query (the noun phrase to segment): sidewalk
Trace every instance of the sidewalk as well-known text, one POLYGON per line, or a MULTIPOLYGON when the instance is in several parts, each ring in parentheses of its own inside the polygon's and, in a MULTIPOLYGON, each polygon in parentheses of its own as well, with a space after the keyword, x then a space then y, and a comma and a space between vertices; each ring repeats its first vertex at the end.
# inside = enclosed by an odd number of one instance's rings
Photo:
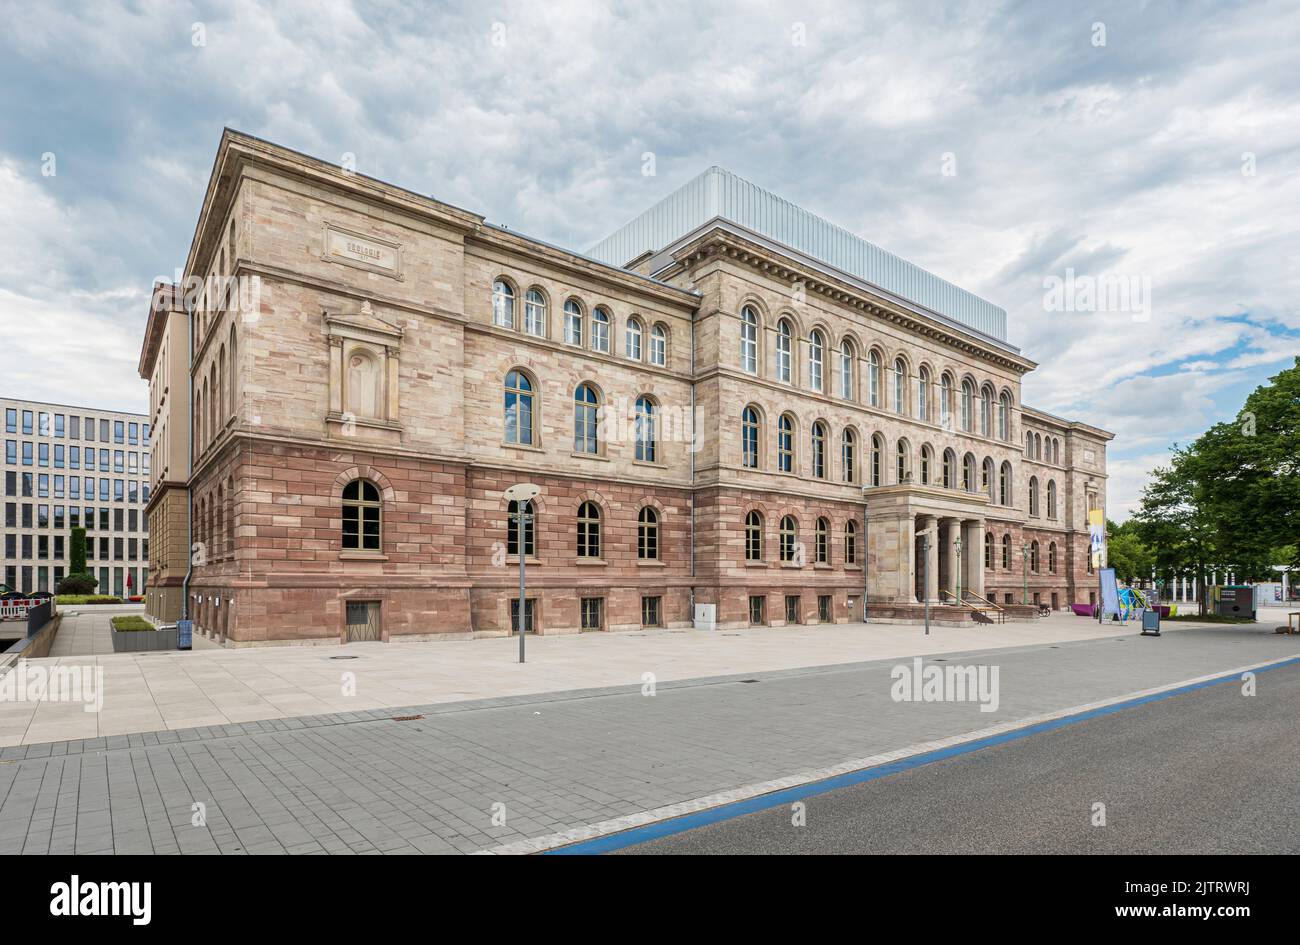
POLYGON ((113 654, 106 637, 110 614, 86 612, 65 616, 56 642, 91 652, 29 661, 33 665, 98 666, 103 669, 103 711, 88 714, 77 704, 0 702, 0 746, 312 715, 640 684, 649 672, 657 682, 854 663, 916 655, 1058 643, 1133 634, 1135 627, 1107 627, 1065 612, 1034 622, 967 628, 932 628, 928 637, 921 626, 857 624, 710 632, 685 630, 531 637, 526 641, 528 663, 517 663, 517 637, 438 643, 356 643, 343 646, 278 647, 113 654))

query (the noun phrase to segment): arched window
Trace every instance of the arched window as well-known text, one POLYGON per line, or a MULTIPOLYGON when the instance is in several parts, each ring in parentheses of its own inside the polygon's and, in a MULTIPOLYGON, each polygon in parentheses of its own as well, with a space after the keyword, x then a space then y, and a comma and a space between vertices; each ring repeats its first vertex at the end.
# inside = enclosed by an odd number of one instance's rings
POLYGON ((1009 534, 1004 534, 1002 541, 1002 568, 1006 570, 1011 568, 1011 538, 1009 534))
POLYGON ((822 479, 826 478, 826 428, 824 423, 820 420, 813 423, 811 437, 811 452, 812 474, 815 478, 822 479))
POLYGON ((854 395, 854 370, 855 354, 852 342, 846 339, 841 343, 839 355, 839 395, 845 399, 852 399, 854 395))
POLYGON ((659 520, 657 510, 650 506, 645 506, 640 511, 638 518, 638 560, 659 560, 659 520))
POLYGON ((1028 512, 1030 516, 1037 517, 1039 514, 1039 485, 1037 477, 1031 477, 1028 484, 1029 505, 1028 512))
POLYGON ((984 551, 984 567, 987 569, 993 569, 994 565, 994 540, 991 532, 986 532, 984 536, 984 551))
POLYGON ((1004 506, 1010 506, 1012 502, 1012 473, 1010 463, 1005 461, 1001 465, 999 471, 998 494, 998 504, 1004 506))
POLYGON ((901 484, 910 481, 911 473, 909 468, 910 454, 910 444, 906 439, 900 438, 896 445, 896 482, 901 484))
POLYGON ((793 332, 790 322, 786 319, 781 319, 778 325, 776 344, 777 344, 777 378, 784 383, 792 383, 792 366, 793 332))
POLYGON ((917 383, 917 392, 916 415, 917 419, 925 422, 929 422, 929 401, 930 373, 927 367, 923 366, 918 370, 917 383))
POLYGON ((229 346, 230 352, 228 381, 227 385, 229 398, 228 411, 228 417, 237 415, 239 401, 236 388, 237 376, 237 340, 235 328, 232 324, 229 336, 229 346))
POLYGON ((820 392, 823 390, 823 370, 825 346, 824 338, 820 330, 814 329, 809 335, 809 385, 812 390, 820 392))
MULTIPOLYGON (((507 535, 506 547, 507 555, 514 556, 519 554, 519 503, 513 500, 508 503, 506 523, 507 535)), ((526 501, 524 505, 524 541, 525 557, 535 557, 535 535, 536 513, 535 506, 532 501, 526 501)))
POLYGON ((574 452, 595 455, 599 453, 598 425, 599 409, 599 397, 592 385, 583 382, 576 388, 574 396, 574 452))
POLYGON ((666 366, 666 358, 667 334, 663 325, 657 324, 652 328, 650 340, 650 364, 658 366, 666 366))
POLYGON ((932 480, 933 454, 932 448, 928 444, 924 444, 921 450, 921 485, 930 485, 932 480))
POLYGON ((1033 432, 1027 430, 1025 433, 1025 456, 1028 460, 1033 458, 1033 432))
POLYGON ((944 373, 941 378, 940 397, 940 425, 947 429, 951 429, 952 419, 952 404, 953 382, 950 374, 944 373))
POLYGON ((577 557, 592 559, 600 557, 601 531, 600 509, 594 502, 586 501, 579 506, 577 521, 577 557))
POLYGON ((512 329, 515 327, 515 294, 511 285, 503 280, 497 280, 493 286, 493 323, 500 327, 512 329))
POLYGON ((547 306, 545 298, 539 290, 530 288, 525 297, 524 322, 525 333, 541 337, 546 337, 546 326, 547 306))
POLYGON ((779 418, 778 427, 778 455, 779 471, 791 474, 794 470, 794 425, 789 415, 783 415, 779 418))
POLYGON ((981 388, 980 401, 980 433, 984 436, 990 436, 992 431, 992 390, 987 387, 981 388))
POLYGON ((894 412, 901 415, 905 412, 906 384, 906 378, 907 374, 906 365, 902 358, 896 358, 893 363, 892 378, 892 408, 894 412))
POLYGON ((643 395, 637 399, 635 429, 636 442, 635 457, 637 461, 653 463, 657 461, 657 420, 654 402, 648 397, 643 395))
POLYGON ((942 485, 944 489, 952 489, 956 487, 956 457, 954 451, 950 448, 945 450, 943 454, 942 485))
POLYGON ((823 517, 817 517, 815 524, 815 564, 829 564, 829 521, 823 517))
POLYGON ((344 550, 380 552, 382 545, 381 520, 382 507, 379 488, 367 479, 357 479, 350 482, 344 487, 342 495, 342 546, 344 550))
POLYGON ((973 430, 973 405, 974 389, 972 383, 968 380, 963 380, 961 385, 960 420, 962 430, 969 432, 973 430))
POLYGON ((758 368, 758 355, 759 321, 756 313, 751 307, 745 306, 742 310, 741 317, 740 362, 742 370, 752 374, 757 374, 758 368))
POLYGON ((599 307, 593 310, 592 319, 591 350, 603 353, 610 353, 610 315, 603 309, 599 307))
POLYGON ((797 534, 797 522, 793 516, 787 515, 782 518, 780 524, 780 561, 785 562, 794 562, 796 558, 797 534))
POLYGON ((1047 517, 1050 519, 1056 519, 1057 515, 1057 492, 1055 480, 1049 480, 1047 486, 1047 517))
POLYGON ((880 433, 874 433, 871 438, 870 475, 870 484, 877 487, 884 484, 883 473, 883 457, 885 449, 885 439, 880 433))
POLYGON ((564 303, 564 339, 566 344, 577 346, 583 346, 583 315, 581 307, 576 300, 570 299, 564 303))
POLYGON ((632 317, 627 320, 625 332, 625 353, 628 358, 639 361, 642 357, 642 327, 639 319, 632 317))
POLYGON ((1042 438, 1041 434, 1036 433, 1035 436, 1034 453, 1035 459, 1042 460, 1043 457, 1042 438))
POLYGON ((1053 463, 1059 466, 1061 462, 1060 455, 1060 440, 1056 438, 1053 442, 1053 463))
POLYGON ((1030 546, 1030 570, 1036 574, 1040 572, 1039 547, 1038 540, 1033 540, 1030 546))
POLYGON ((762 516, 758 511, 752 510, 746 514, 745 527, 745 557, 747 561, 761 561, 763 556, 762 516))
POLYGON ((1055 541, 1049 544, 1048 555, 1048 567, 1049 573, 1056 574, 1057 548, 1055 541))
POLYGON ((996 503, 996 474, 994 462, 991 457, 986 457, 983 462, 982 469, 981 487, 991 503, 996 503))
POLYGON ((975 458, 972 453, 967 453, 963 456, 962 463, 962 489, 967 492, 974 492, 976 489, 975 481, 976 471, 976 463, 975 458))
POLYGON ((849 565, 856 564, 857 552, 857 527, 856 520, 850 519, 846 522, 844 534, 844 562, 849 565))
POLYGON ((742 413, 742 463, 744 467, 757 469, 759 465, 759 413, 753 406, 746 406, 742 413))
POLYGON ((534 389, 531 381, 522 371, 512 370, 506 376, 504 388, 505 428, 505 442, 511 444, 534 445, 534 389))
POLYGON ((841 460, 842 481, 846 483, 852 483, 856 481, 856 434, 851 428, 846 428, 842 431, 841 440, 841 460))
POLYGON ((998 416, 998 438, 1005 441, 1010 441, 1010 426, 1009 422, 1010 410, 1010 398, 1005 392, 999 397, 998 416))
POLYGON ((868 361, 868 394, 869 404, 873 407, 879 407, 881 403, 881 365, 879 353, 873 349, 869 352, 868 361))

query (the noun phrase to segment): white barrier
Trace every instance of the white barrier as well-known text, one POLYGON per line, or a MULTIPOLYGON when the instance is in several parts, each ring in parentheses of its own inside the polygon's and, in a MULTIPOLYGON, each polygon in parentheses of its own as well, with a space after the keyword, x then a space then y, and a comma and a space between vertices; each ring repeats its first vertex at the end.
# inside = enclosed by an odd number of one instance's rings
POLYGON ((27 620, 29 610, 44 601, 39 600, 17 599, 0 601, 0 620, 18 619, 27 620))

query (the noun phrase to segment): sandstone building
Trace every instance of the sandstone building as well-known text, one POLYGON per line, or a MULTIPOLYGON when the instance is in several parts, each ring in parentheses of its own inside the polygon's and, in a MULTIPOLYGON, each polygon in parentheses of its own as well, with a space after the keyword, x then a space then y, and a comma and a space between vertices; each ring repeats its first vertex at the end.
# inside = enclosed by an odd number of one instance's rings
POLYGON ((582 255, 489 224, 481 216, 229 130, 221 142, 179 290, 192 324, 193 458, 187 479, 202 562, 191 573, 189 604, 199 630, 240 645, 509 633, 517 595, 517 554, 530 564, 526 617, 537 632, 690 626, 697 605, 713 605, 720 627, 915 618, 927 594, 958 622, 988 599, 1024 616, 1024 599, 1060 606, 1089 597, 1087 509, 1104 507, 1108 432, 1022 406, 1021 378, 1036 365, 1006 341, 1006 312, 714 167, 582 255), (521 480, 541 486, 520 550, 503 490, 521 480))

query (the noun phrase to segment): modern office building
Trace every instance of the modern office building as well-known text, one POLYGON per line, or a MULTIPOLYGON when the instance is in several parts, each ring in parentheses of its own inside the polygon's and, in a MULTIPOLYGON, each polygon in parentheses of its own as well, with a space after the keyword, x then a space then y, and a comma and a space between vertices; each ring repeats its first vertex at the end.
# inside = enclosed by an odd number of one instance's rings
POLYGON ((4 419, 4 466, 3 583, 21 592, 53 591, 68 571, 71 529, 80 525, 86 529, 87 570, 99 580, 97 592, 124 596, 143 593, 148 583, 149 539, 144 509, 149 499, 150 453, 150 419, 143 415, 14 399, 0 398, 4 419))
POLYGON ((1025 618, 1036 601, 1060 607, 1089 597, 1088 510, 1105 508, 1107 431, 1021 405, 1021 380, 1036 364, 1008 341, 1005 311, 721 169, 711 168, 583 255, 523 236, 473 213, 230 130, 219 148, 184 271, 191 344, 194 533, 205 559, 193 569, 190 600, 198 629, 237 645, 507 634, 518 611, 517 555, 529 562, 525 621, 537 633, 681 626, 708 615, 721 627, 919 619, 926 598, 939 605, 939 618, 963 623, 991 601, 1025 618), (520 545, 504 490, 520 480, 540 486, 520 545))
POLYGON ((183 585, 191 553, 188 498, 190 428, 188 320, 177 287, 160 283, 153 287, 138 372, 149 385, 149 414, 152 433, 150 492, 145 511, 150 538, 148 566, 151 578, 146 600, 146 611, 161 622, 170 623, 182 617, 183 585))

